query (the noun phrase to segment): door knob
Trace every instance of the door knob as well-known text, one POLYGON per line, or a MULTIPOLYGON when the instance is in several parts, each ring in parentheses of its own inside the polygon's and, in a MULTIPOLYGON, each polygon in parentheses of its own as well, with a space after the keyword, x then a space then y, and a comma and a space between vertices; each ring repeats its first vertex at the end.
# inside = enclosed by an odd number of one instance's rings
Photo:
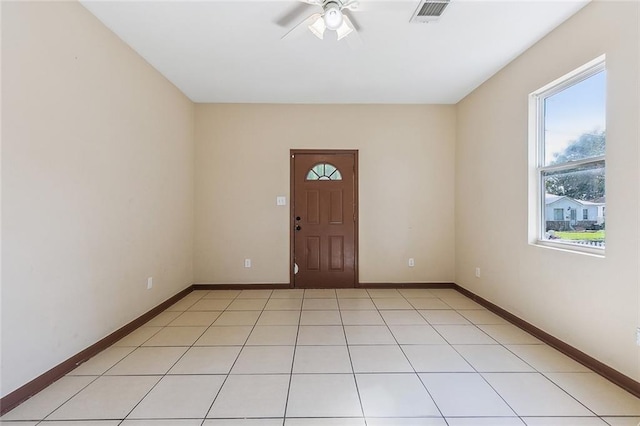
POLYGON ((296 225, 295 229, 297 230, 295 231, 300 231, 301 230, 301 226, 300 225, 296 225))
POLYGON ((296 218, 296 221, 300 221, 301 219, 300 215, 299 217, 298 215, 296 218))

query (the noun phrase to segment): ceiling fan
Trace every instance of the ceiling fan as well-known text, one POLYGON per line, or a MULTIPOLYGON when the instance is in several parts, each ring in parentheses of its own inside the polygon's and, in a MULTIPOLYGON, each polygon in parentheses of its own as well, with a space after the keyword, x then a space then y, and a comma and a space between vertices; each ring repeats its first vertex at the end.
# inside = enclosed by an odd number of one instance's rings
POLYGON ((326 30, 336 31, 338 41, 352 34, 356 35, 352 38, 357 38, 357 29, 352 20, 347 14, 348 11, 354 11, 359 10, 360 3, 359 0, 298 0, 309 5, 322 7, 322 12, 314 13, 296 25, 283 36, 282 39, 286 38, 302 29, 307 28, 317 37, 322 40, 326 30))

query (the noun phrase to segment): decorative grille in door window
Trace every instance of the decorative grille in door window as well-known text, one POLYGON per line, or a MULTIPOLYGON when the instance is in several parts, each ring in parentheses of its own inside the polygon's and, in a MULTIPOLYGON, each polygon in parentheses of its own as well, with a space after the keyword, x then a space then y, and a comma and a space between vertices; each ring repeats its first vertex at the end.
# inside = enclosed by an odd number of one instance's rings
POLYGON ((336 181, 343 180, 340 171, 334 166, 328 163, 320 163, 315 165, 311 168, 307 174, 306 179, 310 181, 323 180, 331 180, 336 181))

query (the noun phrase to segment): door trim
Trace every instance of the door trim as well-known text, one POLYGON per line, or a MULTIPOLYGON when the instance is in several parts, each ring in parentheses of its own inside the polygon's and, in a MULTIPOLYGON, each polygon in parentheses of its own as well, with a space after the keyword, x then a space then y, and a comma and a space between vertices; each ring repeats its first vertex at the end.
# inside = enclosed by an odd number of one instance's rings
POLYGON ((355 216, 354 229, 354 288, 360 287, 359 278, 359 181, 358 177, 359 175, 358 150, 354 150, 338 149, 334 150, 314 149, 291 149, 289 154, 290 158, 290 194, 289 198, 290 202, 290 224, 289 228, 290 238, 290 263, 289 268, 290 284, 290 288, 295 288, 294 266, 295 246, 294 226, 295 222, 294 217, 294 197, 295 193, 294 158, 296 154, 313 154, 324 155, 347 154, 352 154, 354 158, 354 212, 355 216))

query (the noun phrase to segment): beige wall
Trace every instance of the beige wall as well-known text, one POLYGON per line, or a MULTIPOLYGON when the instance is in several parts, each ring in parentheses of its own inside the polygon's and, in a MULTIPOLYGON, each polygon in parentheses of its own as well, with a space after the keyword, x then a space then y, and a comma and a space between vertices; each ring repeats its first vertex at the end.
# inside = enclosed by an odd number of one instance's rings
POLYGON ((276 195, 286 195, 289 203, 289 149, 359 149, 360 239, 360 282, 451 282, 454 274, 454 180, 455 110, 453 106, 292 105, 202 105, 196 106, 196 204, 195 281, 201 283, 289 283, 289 207, 276 207, 276 195), (249 269, 243 267, 244 258, 251 258, 254 266, 249 269), (415 257, 416 267, 408 268, 408 257, 415 257))
POLYGON ((456 282, 640 381, 640 353, 633 338, 640 319, 639 265, 640 169, 638 3, 591 3, 456 106, 276 105, 194 105, 77 3, 2 3, 2 196, 1 389, 3 396, 93 343, 195 281, 211 283, 288 283, 289 207, 276 207, 275 196, 289 194, 289 148, 359 149, 360 158, 360 282, 456 282), (530 246, 527 242, 527 94, 602 53, 606 53, 609 73, 607 172, 608 224, 605 260, 530 246), (146 277, 154 276, 154 289, 146 291, 146 277), (252 269, 243 268, 244 257, 253 259, 252 269), (472 276, 475 266, 482 267, 482 278, 472 276), (406 267, 409 256, 417 259, 415 268, 406 267))
POLYGON ((2 349, 1 392, 3 396, 92 344, 192 283, 193 213, 193 104, 106 28, 77 2, 2 2, 2 266, 2 349), (146 283, 149 276, 154 276, 154 289, 146 291, 146 283))
POLYGON ((456 178, 456 282, 636 380, 640 380, 640 348, 635 345, 635 330, 639 323, 639 209, 638 148, 640 134, 638 124, 640 83, 639 54, 639 2, 596 2, 587 6, 458 104, 456 178), (527 241, 528 211, 527 103, 528 94, 602 54, 607 54, 608 84, 607 115, 607 246, 605 259, 530 246, 527 241), (475 266, 482 267, 482 278, 474 278, 475 266))

